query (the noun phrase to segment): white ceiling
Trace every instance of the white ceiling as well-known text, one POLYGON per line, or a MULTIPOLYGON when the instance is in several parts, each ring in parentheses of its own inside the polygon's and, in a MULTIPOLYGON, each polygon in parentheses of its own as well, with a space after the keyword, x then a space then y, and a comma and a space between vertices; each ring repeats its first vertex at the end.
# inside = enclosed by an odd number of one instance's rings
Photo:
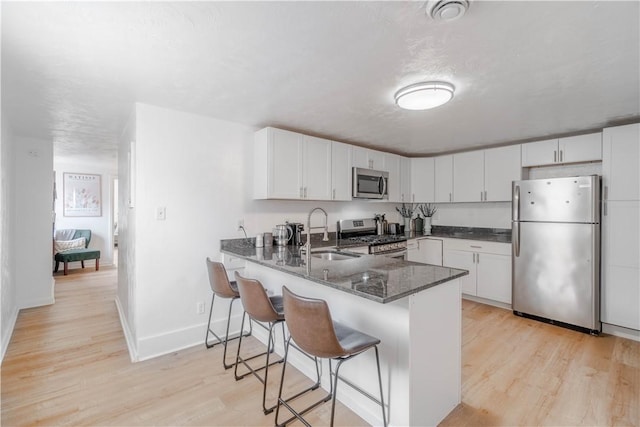
POLYGON ((431 154, 573 133, 640 119, 640 2, 584 1, 475 1, 463 18, 453 22, 436 22, 424 15, 424 2, 94 2, 2 2, 2 108, 15 134, 52 139, 56 155, 90 152, 115 157, 116 143, 134 102, 142 102, 260 127, 269 125, 409 155, 431 154), (400 110, 393 102, 393 93, 404 85, 432 79, 449 81, 457 87, 453 101, 439 108, 420 112, 400 110))

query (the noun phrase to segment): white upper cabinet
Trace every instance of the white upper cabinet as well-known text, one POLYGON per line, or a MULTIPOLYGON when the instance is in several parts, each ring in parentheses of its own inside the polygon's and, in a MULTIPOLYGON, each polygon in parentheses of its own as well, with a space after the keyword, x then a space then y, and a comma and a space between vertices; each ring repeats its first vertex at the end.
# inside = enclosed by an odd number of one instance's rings
POLYGON ((453 155, 446 155, 444 156, 439 156, 434 158, 435 166, 435 193, 434 202, 453 202, 453 155))
POLYGON ((332 141, 332 200, 345 201, 350 201, 352 197, 352 146, 343 143, 332 141))
POLYGON ((389 173, 388 186, 387 190, 388 194, 388 202, 402 202, 401 189, 400 162, 400 156, 392 154, 386 154, 384 161, 384 170, 389 173))
POLYGON ((309 136, 303 136, 302 160, 302 198, 312 200, 332 200, 332 177, 331 173, 332 159, 332 141, 309 136))
POLYGON ((265 128, 255 133, 254 144, 254 198, 261 199, 273 198, 280 199, 296 199, 301 198, 302 177, 302 135, 293 132, 272 128, 265 128))
POLYGON ((640 174, 639 170, 640 148, 640 124, 628 125, 604 129, 603 136, 603 198, 610 200, 640 200, 640 174))
POLYGON ((484 201, 511 201, 512 197, 512 181, 518 180, 522 179, 522 168, 520 163, 521 155, 521 145, 508 146, 484 150, 484 201))
MULTIPOLYGON (((517 145, 484 150, 453 154, 453 202, 462 202, 511 201, 511 181, 521 179, 520 152, 520 146, 517 145)), ((441 177, 437 176, 436 182, 441 177)))
POLYGON ((385 171, 385 166, 384 164, 386 153, 361 147, 353 146, 353 159, 352 163, 353 167, 371 169, 385 171))
POLYGON ((331 177, 332 147, 330 141, 270 127, 256 132, 254 139, 254 199, 298 199, 331 200, 332 192, 331 177))
POLYGON ((572 163, 592 161, 598 161, 602 160, 602 133, 595 133, 564 138, 560 138, 558 143, 559 157, 559 163, 572 163))
POLYGON ((602 142, 601 133, 594 133, 592 134, 582 135, 557 139, 553 139, 522 144, 522 167, 594 161, 598 161, 602 159, 602 142))
POLYGON ((475 202, 484 200, 484 155, 483 151, 472 151, 453 155, 453 202, 475 202))
POLYGON ((400 157, 400 179, 401 183, 400 202, 411 202, 411 159, 404 157, 400 157))
POLYGON ((411 199, 405 202, 415 203, 433 202, 435 189, 434 182, 435 174, 434 157, 428 158, 411 158, 411 199))

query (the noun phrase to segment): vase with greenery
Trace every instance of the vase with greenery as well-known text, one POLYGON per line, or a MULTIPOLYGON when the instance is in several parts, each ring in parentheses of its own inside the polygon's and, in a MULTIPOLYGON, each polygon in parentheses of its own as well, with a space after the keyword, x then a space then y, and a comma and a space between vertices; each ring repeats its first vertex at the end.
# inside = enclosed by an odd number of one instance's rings
POLYGON ((414 211, 414 207, 411 205, 406 205, 403 202, 401 208, 396 207, 397 211, 403 219, 404 225, 404 232, 407 232, 411 231, 411 221, 414 211))
POLYGON ((420 204, 418 207, 419 211, 424 215, 423 230, 422 230, 424 235, 430 235, 432 226, 432 219, 433 215, 437 212, 437 206, 427 203, 425 204, 420 204))

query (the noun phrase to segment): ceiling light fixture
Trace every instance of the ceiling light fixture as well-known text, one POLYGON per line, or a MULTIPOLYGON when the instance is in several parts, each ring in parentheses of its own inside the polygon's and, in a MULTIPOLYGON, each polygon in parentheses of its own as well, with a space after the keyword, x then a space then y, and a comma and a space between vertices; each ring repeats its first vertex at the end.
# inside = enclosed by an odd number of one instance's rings
POLYGON ((403 109, 414 110, 424 110, 434 108, 443 105, 452 99, 454 94, 455 89, 453 85, 446 82, 434 81, 413 84, 397 91, 394 97, 397 105, 403 109))

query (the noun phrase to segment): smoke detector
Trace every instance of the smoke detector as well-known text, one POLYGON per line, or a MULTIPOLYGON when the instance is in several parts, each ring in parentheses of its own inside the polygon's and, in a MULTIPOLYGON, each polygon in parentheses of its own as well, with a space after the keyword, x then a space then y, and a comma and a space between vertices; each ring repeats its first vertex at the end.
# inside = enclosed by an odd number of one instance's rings
POLYGON ((469 0, 428 0, 426 3, 426 12, 432 19, 442 21, 450 21, 455 20, 464 15, 469 6, 469 0))

